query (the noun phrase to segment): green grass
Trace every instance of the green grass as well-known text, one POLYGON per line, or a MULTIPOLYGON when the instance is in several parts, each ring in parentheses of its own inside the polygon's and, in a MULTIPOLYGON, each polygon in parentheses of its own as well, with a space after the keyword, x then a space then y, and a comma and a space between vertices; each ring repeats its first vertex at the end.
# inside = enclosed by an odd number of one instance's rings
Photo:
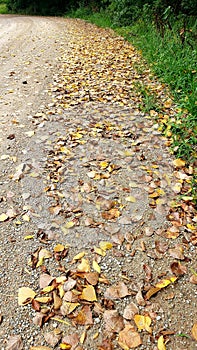
POLYGON ((5 3, 1 2, 0 3, 0 14, 8 14, 7 5, 5 3))

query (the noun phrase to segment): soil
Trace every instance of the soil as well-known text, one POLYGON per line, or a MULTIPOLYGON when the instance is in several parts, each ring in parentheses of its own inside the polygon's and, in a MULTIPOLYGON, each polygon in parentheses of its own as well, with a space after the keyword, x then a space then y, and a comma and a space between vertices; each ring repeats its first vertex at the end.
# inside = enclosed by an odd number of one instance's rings
MULTIPOLYGON (((196 268, 196 247, 191 241, 197 219, 193 207, 187 200, 182 207, 171 205, 178 200, 179 194, 177 187, 182 173, 189 180, 190 173, 185 174, 180 166, 176 167, 166 139, 161 134, 153 119, 139 110, 139 97, 134 85, 131 95, 123 95, 123 102, 116 97, 121 91, 112 88, 117 85, 117 79, 122 82, 122 91, 131 91, 128 81, 150 79, 139 75, 133 67, 127 82, 124 69, 114 77, 110 75, 110 86, 102 85, 93 71, 88 69, 88 62, 84 63, 87 57, 98 72, 104 72, 104 58, 97 49, 98 42, 103 51, 108 44, 115 50, 117 65, 122 58, 122 52, 118 47, 120 41, 122 49, 130 50, 130 45, 110 31, 100 29, 83 21, 58 18, 15 16, 1 15, 0 20, 0 116, 1 122, 0 139, 1 143, 0 214, 5 213, 8 219, 0 221, 1 253, 0 288, 1 300, 0 349, 28 349, 32 347, 47 346, 51 349, 59 349, 59 343, 53 346, 45 340, 44 334, 58 329, 64 335, 76 333, 81 336, 85 329, 86 339, 78 344, 78 349, 121 349, 118 339, 119 330, 108 333, 102 314, 93 313, 93 324, 74 324, 71 319, 69 326, 55 320, 49 320, 40 328, 31 321, 36 313, 31 304, 18 306, 18 290, 22 287, 29 287, 38 292, 41 268, 33 268, 28 262, 33 253, 44 247, 52 253, 55 246, 60 243, 69 247, 68 253, 61 263, 54 259, 46 259, 45 266, 50 275, 56 277, 67 274, 77 266, 71 259, 84 250, 90 262, 95 258, 109 283, 97 285, 98 301, 104 309, 114 308, 122 316, 127 305, 134 301, 140 315, 150 315, 152 333, 145 330, 140 332, 142 342, 138 349, 156 350, 158 338, 163 335, 168 350, 193 350, 197 348, 197 344, 191 332, 196 321, 196 284, 189 282, 196 268), (119 283, 123 281, 130 291, 127 296, 113 299, 111 305, 105 295, 106 289, 119 283), (178 277, 176 281, 149 298, 145 294, 161 280, 170 276, 178 277), (112 242, 113 247, 106 251, 106 256, 97 255, 94 249, 102 241, 112 242), (8 347, 15 334, 21 336, 22 343, 15 348, 8 347), (171 263, 178 263, 185 267, 184 273, 175 273, 171 263), (88 83, 90 87, 80 90, 83 84, 68 91, 71 85, 76 85, 78 81, 88 83), (110 347, 102 345, 105 338, 110 339, 110 347), (95 51, 96 55, 88 56, 90 51, 95 51), (87 45, 92 41, 92 47, 87 45)), ((137 330, 134 320, 123 319, 124 324, 130 324, 137 330)), ((133 49, 133 65, 141 58, 133 49)), ((170 99, 162 92, 161 101, 170 99)), ((151 83, 158 87, 159 83, 153 79, 151 83)), ((109 73, 116 70, 116 64, 109 73)))

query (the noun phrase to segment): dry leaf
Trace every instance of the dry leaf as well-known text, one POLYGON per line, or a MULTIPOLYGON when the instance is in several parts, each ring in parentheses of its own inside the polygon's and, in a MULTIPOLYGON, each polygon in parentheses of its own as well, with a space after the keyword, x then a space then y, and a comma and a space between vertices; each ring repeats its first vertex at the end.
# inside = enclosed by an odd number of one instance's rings
POLYGON ((190 283, 197 284, 197 275, 192 275, 190 278, 190 283))
POLYGON ((124 199, 129 202, 134 203, 136 202, 136 198, 132 196, 128 196, 124 199))
POLYGON ((194 339, 197 341, 197 323, 195 323, 192 328, 191 332, 194 339))
POLYGON ((51 276, 45 273, 44 273, 40 275, 39 284, 41 289, 42 289, 50 285, 50 284, 53 280, 54 278, 51 276))
POLYGON ((123 317, 119 314, 117 310, 106 310, 103 315, 103 317, 105 324, 105 328, 108 332, 113 333, 117 333, 121 331, 124 327, 123 317))
POLYGON ((85 251, 81 252, 73 257, 73 260, 77 260, 76 261, 81 259, 85 256, 85 252, 83 252, 85 251))
MULTIPOLYGON (((66 344, 71 346, 70 349, 75 350, 79 342, 79 337, 77 333, 72 333, 74 334, 67 335, 62 338, 62 344, 66 344)), ((67 348, 63 348, 63 347, 60 349, 65 349, 67 348)), ((69 349, 68 347, 67 349, 69 349)))
POLYGON ((81 299, 92 302, 95 301, 97 301, 96 293, 94 287, 91 285, 88 286, 84 288, 80 297, 81 299))
POLYGON ((48 343, 50 346, 55 347, 57 345, 60 340, 62 336, 61 334, 54 334, 56 333, 52 331, 50 332, 44 333, 44 338, 47 344, 48 343))
POLYGON ((150 325, 152 321, 150 317, 149 316, 145 316, 137 314, 134 317, 134 321, 137 326, 139 330, 146 330, 150 333, 152 333, 152 329, 151 329, 150 325))
POLYGON ((90 267, 89 262, 87 259, 83 258, 82 257, 81 263, 79 265, 78 264, 77 271, 82 272, 88 272, 90 271, 90 267))
POLYGON ((54 248, 54 252, 60 252, 64 251, 65 247, 65 246, 61 244, 57 244, 54 248))
POLYGON ((32 300, 36 295, 36 294, 31 288, 27 287, 21 287, 20 289, 19 287, 18 294, 18 304, 21 306, 25 305, 31 302, 32 300))
POLYGON ((5 221, 9 218, 7 214, 3 213, 0 215, 0 222, 4 222, 5 221))
POLYGON ((118 342, 118 343, 122 349, 127 350, 140 346, 142 343, 139 333, 135 331, 134 327, 130 325, 126 325, 124 329, 119 333, 118 342))
POLYGON ((101 241, 99 244, 100 248, 104 251, 111 249, 113 246, 114 245, 110 242, 105 241, 101 241))
POLYGON ((106 290, 104 295, 105 297, 113 300, 113 299, 117 299, 124 298, 126 296, 130 295, 130 294, 127 287, 123 282, 119 282, 118 284, 110 287, 106 290))
POLYGON ((65 292, 71 290, 75 287, 76 283, 77 283, 76 280, 73 279, 69 277, 67 281, 64 283, 63 288, 65 292))
POLYGON ((22 350, 24 347, 21 336, 19 335, 15 335, 10 337, 6 346, 6 350, 22 350))
POLYGON ((101 270, 100 266, 98 264, 94 259, 93 262, 92 266, 94 270, 100 274, 101 270))
POLYGON ((68 302, 64 301, 60 309, 62 315, 65 316, 69 315, 71 313, 79 306, 81 305, 78 303, 68 302))
POLYGON ((183 265, 179 262, 173 262, 170 266, 172 273, 176 275, 177 276, 182 275, 186 273, 187 273, 187 267, 183 265))
POLYGON ((82 325, 92 325, 93 323, 91 307, 89 305, 85 305, 78 313, 76 317, 72 318, 72 321, 75 323, 73 324, 82 325))
POLYGON ((176 245, 176 247, 172 249, 169 249, 168 251, 170 256, 171 256, 176 259, 183 260, 184 260, 184 251, 182 246, 178 245, 176 245))
POLYGON ((163 335, 159 337, 157 345, 158 349, 159 350, 166 350, 165 343, 164 344, 164 339, 163 335))
POLYGON ((90 273, 85 273, 85 277, 88 283, 94 286, 95 285, 98 283, 99 279, 99 274, 96 272, 88 272, 90 273))
POLYGON ((135 317, 133 316, 139 312, 137 305, 135 303, 131 302, 130 304, 126 306, 124 310, 123 317, 128 320, 131 320, 135 317))
POLYGON ((173 164, 178 168, 184 167, 185 165, 185 161, 181 159, 177 159, 173 161, 173 164))

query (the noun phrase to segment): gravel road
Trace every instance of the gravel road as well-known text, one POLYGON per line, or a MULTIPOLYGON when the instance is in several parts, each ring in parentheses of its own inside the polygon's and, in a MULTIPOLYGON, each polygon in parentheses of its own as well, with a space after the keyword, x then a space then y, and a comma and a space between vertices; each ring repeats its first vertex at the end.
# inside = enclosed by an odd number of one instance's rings
MULTIPOLYGON (((96 101, 91 96, 82 103, 61 103, 67 91, 62 92, 72 68, 73 82, 83 64, 83 44, 92 34, 92 46, 96 53, 96 46, 100 41, 104 49, 109 41, 112 48, 119 44, 112 32, 102 31, 81 21, 43 17, 9 16, 1 15, 0 20, 0 160, 0 215, 4 214, 8 217, 0 223, 0 294, 1 298, 0 321, 0 350, 42 349, 46 349, 59 349, 59 343, 53 345, 43 337, 48 332, 66 335, 75 332, 80 336, 85 331, 85 339, 71 349, 110 349, 122 349, 117 341, 118 331, 106 335, 114 345, 104 345, 102 336, 106 326, 101 315, 95 312, 93 325, 68 326, 52 320, 41 328, 31 322, 36 313, 29 304, 24 307, 18 306, 17 296, 19 288, 26 286, 38 292, 40 271, 28 265, 31 254, 42 247, 52 251, 58 243, 70 246, 69 253, 64 261, 67 271, 75 254, 85 250, 90 260, 96 256, 93 247, 98 246, 100 241, 110 241, 114 245, 104 258, 96 257, 110 285, 125 281, 130 291, 129 296, 117 300, 114 305, 104 302, 104 286, 98 287, 97 294, 102 296, 102 307, 117 309, 121 316, 128 303, 135 302, 141 314, 150 316, 154 330, 152 334, 142 331, 142 344, 139 349, 156 350, 158 337, 164 335, 167 350, 195 350, 197 346, 191 334, 192 325, 196 323, 196 284, 188 282, 195 265, 196 247, 189 242, 196 216, 188 214, 189 221, 181 220, 177 213, 169 222, 170 203, 176 199, 181 168, 175 169, 171 155, 164 139, 150 118, 145 117, 138 109, 136 103, 137 94, 133 91, 133 101, 119 105, 111 99, 107 102, 100 98, 96 101), (161 291, 149 301, 142 298, 151 285, 155 285, 159 278, 172 275, 171 264, 178 261, 186 265, 187 273, 178 273, 178 282, 161 291), (22 338, 15 348, 9 344, 15 334, 22 338), (157 191, 156 202, 149 196, 157 191), (174 238, 167 238, 166 232, 174 238)), ((57 276, 57 261, 46 262, 52 276, 57 276)), ((94 55, 92 59, 101 71, 104 62, 94 55)), ((141 79, 132 69, 131 79, 141 79)), ((129 45, 121 41, 122 48, 128 50, 129 45)), ((134 325, 133 320, 124 319, 124 323, 134 325)), ((86 76, 83 71, 79 80, 86 76)), ((120 79, 125 79, 121 70, 120 79)), ((115 78, 113 86, 118 82, 115 78)), ((188 206, 188 213, 192 211, 188 206)), ((88 78, 91 73, 87 71, 88 78)))

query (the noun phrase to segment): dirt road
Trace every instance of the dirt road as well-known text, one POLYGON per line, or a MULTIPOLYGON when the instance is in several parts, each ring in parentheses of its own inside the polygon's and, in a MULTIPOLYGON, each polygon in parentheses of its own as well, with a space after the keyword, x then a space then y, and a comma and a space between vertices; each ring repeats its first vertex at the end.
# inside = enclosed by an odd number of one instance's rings
MULTIPOLYGON (((1 248, 0 290, 1 302, 0 348, 10 350, 66 349, 100 349, 104 350, 135 348, 150 350, 157 349, 159 339, 160 349, 181 350, 194 350, 197 344, 194 339, 196 321, 195 236, 196 215, 189 199, 181 206, 178 201, 180 191, 190 179, 189 171, 185 173, 184 163, 175 163, 166 142, 149 114, 145 115, 139 109, 141 98, 138 87, 141 83, 150 85, 156 91, 164 114, 174 115, 173 104, 162 85, 155 80, 146 67, 140 73, 140 55, 126 42, 109 31, 102 30, 81 21, 52 18, 13 16, 0 16, 0 108, 1 132, 0 226, 1 248), (40 297, 45 296, 49 299, 36 299, 28 289, 25 299, 23 286, 29 288, 40 297), (26 306, 18 306, 18 289, 26 306), (49 286, 52 290, 47 293, 39 290, 49 286)), ((152 116, 158 112, 152 111, 152 116)))

